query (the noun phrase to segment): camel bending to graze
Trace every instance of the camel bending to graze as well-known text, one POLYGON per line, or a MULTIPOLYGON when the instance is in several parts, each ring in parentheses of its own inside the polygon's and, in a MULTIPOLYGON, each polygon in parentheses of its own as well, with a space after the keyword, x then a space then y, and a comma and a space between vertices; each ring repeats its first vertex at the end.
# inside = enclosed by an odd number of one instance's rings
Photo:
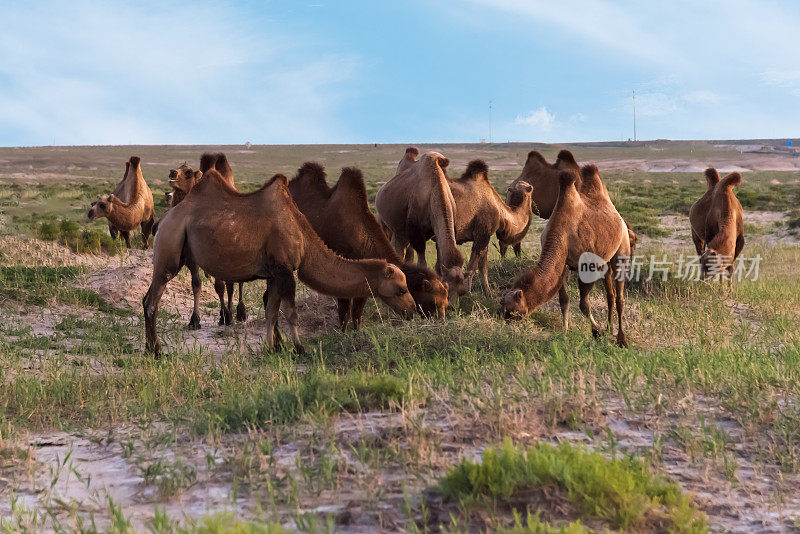
POLYGON ((418 255, 417 261, 419 265, 426 266, 425 243, 431 236, 435 235, 440 260, 439 271, 447 285, 450 295, 464 295, 467 290, 463 269, 463 256, 457 246, 454 227, 455 203, 444 169, 449 165, 449 160, 439 153, 429 152, 416 161, 418 150, 412 147, 407 149, 394 177, 381 187, 376 196, 375 203, 379 222, 391 235, 392 243, 399 254, 403 255, 405 261, 411 261, 413 257, 409 244, 418 255))
MULTIPOLYGON (((587 252, 594 253, 611 273, 618 318, 617 344, 627 346, 622 324, 625 272, 631 252, 627 227, 610 200, 597 168, 591 165, 582 169, 580 178, 582 182, 582 194, 575 188, 579 177, 574 171, 565 171, 560 174, 557 200, 542 236, 542 251, 538 263, 516 281, 512 290, 505 294, 501 301, 501 309, 506 319, 527 315, 558 293, 564 328, 568 328, 568 312, 569 298, 564 285, 570 269, 578 269, 581 255, 587 252)), ((600 336, 600 328, 592 315, 588 300, 594 282, 584 281, 579 278, 580 308, 591 324, 593 335, 600 336)))
MULTIPOLYGON (((152 282, 143 300, 147 349, 158 355, 161 351, 156 334, 156 321, 158 305, 168 281, 176 275, 184 265, 189 268, 193 281, 199 277, 199 269, 218 279, 236 282, 266 279, 269 285, 264 297, 267 325, 267 346, 273 349, 281 338, 277 328, 278 311, 283 301, 295 348, 302 352, 297 326, 294 271, 298 271, 299 278, 314 290, 333 297, 353 299, 377 296, 402 315, 414 312, 414 302, 407 289, 405 277, 400 269, 382 260, 345 260, 326 247, 291 199, 285 176, 276 175, 255 192, 244 194, 231 187, 215 169, 207 171, 182 202, 170 210, 162 219, 154 247, 152 282)), ((192 283, 193 291, 199 291, 199 286, 192 283)))
POLYGON ((706 218, 709 212, 711 206, 711 202, 715 186, 719 183, 720 179, 718 172, 713 168, 708 168, 705 172, 707 187, 706 192, 690 207, 689 216, 692 239, 698 255, 702 254, 706 246, 705 235, 705 230, 706 218))
MULTIPOLYGON (((531 196, 534 213, 544 219, 549 219, 557 200, 559 189, 559 176, 562 171, 571 171, 579 175, 580 168, 571 152, 567 150, 560 150, 555 163, 549 164, 546 160, 537 150, 529 152, 520 176, 507 187, 506 203, 511 207, 517 206, 523 201, 525 187, 520 188, 521 183, 529 184, 532 188, 531 196)), ((521 242, 527 233, 527 226, 523 231, 500 242, 500 253, 503 258, 508 247, 512 246, 516 256, 521 257, 521 242)), ((581 192, 580 178, 578 178, 577 189, 581 192)))
MULTIPOLYGON (((233 172, 224 153, 203 153, 200 162, 201 170, 195 172, 185 161, 179 168, 170 170, 169 179, 172 190, 167 193, 170 207, 174 207, 181 202, 192 189, 202 178, 204 173, 213 168, 219 172, 225 182, 231 187, 235 188, 233 180, 233 172)), ((230 325, 232 321, 233 284, 215 279, 214 288, 220 302, 220 312, 219 325, 230 325), (225 291, 228 295, 226 304, 225 297, 225 291)), ((243 283, 238 283, 239 296, 236 311, 236 320, 240 322, 246 321, 247 316, 242 294, 243 288, 243 283)), ((188 326, 194 329, 200 328, 198 309, 200 301, 195 301, 194 310, 188 326)))
MULTIPOLYGON (((404 263, 393 247, 369 208, 366 189, 361 171, 354 168, 344 168, 336 185, 329 187, 323 167, 316 162, 306 162, 299 170, 288 186, 293 199, 312 227, 328 247, 345 258, 355 260, 373 258, 383 259, 399 267, 406 277, 407 285, 419 312, 425 315, 444 315, 448 295, 446 287, 435 273, 426 267, 404 263)), ((341 327, 345 330, 349 321, 355 329, 359 328, 366 299, 338 299, 337 303, 341 327)))
POLYGON ((127 201, 120 198, 114 193, 102 195, 98 195, 97 201, 93 202, 88 213, 88 217, 91 221, 105 216, 108 220, 110 233, 114 236, 111 226, 118 231, 125 241, 126 247, 130 248, 130 234, 137 226, 141 226, 144 248, 147 249, 150 234, 154 223, 154 205, 152 193, 142 174, 140 157, 132 156, 126 163, 126 173, 122 183, 118 184, 114 191, 119 190, 129 194, 127 201))
POLYGON ((488 249, 491 237, 496 234, 501 242, 514 239, 527 230, 532 216, 531 205, 531 185, 520 181, 515 188, 522 194, 522 201, 512 208, 506 204, 490 183, 488 177, 488 167, 483 160, 472 160, 461 178, 448 182, 456 205, 454 225, 457 244, 473 241, 471 254, 466 271, 470 289, 474 273, 478 271, 483 292, 489 294, 488 269, 488 249))
POLYGON ((732 189, 740 184, 742 179, 738 172, 734 172, 719 181, 714 187, 705 221, 703 237, 705 247, 700 258, 701 272, 704 277, 722 275, 723 271, 728 271, 728 286, 732 286, 732 279, 734 263, 744 246, 743 221, 743 210, 741 204, 732 189))

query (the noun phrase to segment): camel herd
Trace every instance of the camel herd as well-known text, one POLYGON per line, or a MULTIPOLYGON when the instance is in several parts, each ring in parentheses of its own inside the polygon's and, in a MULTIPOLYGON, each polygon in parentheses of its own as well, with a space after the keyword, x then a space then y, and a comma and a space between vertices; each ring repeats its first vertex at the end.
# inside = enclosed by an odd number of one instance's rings
MULTIPOLYGON (((370 211, 363 174, 357 168, 343 168, 335 186, 328 185, 324 168, 314 161, 302 164, 293 180, 277 173, 255 192, 241 193, 234 184, 233 171, 224 153, 203 153, 198 171, 186 163, 169 172, 171 190, 165 194, 170 209, 155 223, 152 192, 143 178, 140 157, 129 158, 124 177, 111 194, 99 195, 87 214, 91 220, 106 217, 112 237, 121 236, 130 248, 130 233, 141 226, 145 248, 153 232, 153 279, 143 301, 147 351, 162 354, 155 330, 158 307, 167 283, 185 266, 190 272, 194 303, 188 328, 199 328, 200 269, 213 279, 220 302, 220 324, 231 324, 234 284, 240 284, 236 321, 247 320, 241 284, 262 278, 268 282, 263 297, 267 323, 267 346, 274 349, 282 342, 276 321, 282 304, 296 351, 303 351, 298 332, 294 272, 309 288, 336 298, 341 328, 359 328, 366 299, 378 298, 405 318, 417 314, 443 317, 451 300, 470 291, 476 273, 483 291, 488 294, 488 248, 492 235, 497 236, 502 257, 510 246, 518 257, 534 214, 548 221, 541 237, 541 258, 515 282, 500 300, 500 312, 506 320, 525 316, 558 294, 564 329, 568 328, 569 297, 565 287, 570 274, 589 252, 601 271, 608 304, 608 329, 613 333, 613 310, 617 311, 617 345, 628 346, 623 329, 624 283, 637 238, 615 208, 596 165, 580 166, 570 152, 562 149, 552 165, 537 151, 530 152, 519 177, 510 184, 504 201, 490 183, 485 161, 473 159, 459 179, 447 176, 448 158, 434 151, 421 155, 414 147, 407 149, 393 177, 380 188, 375 199, 377 216, 370 211), (434 270, 427 267, 425 252, 427 240, 435 241, 436 261, 434 270), (457 245, 473 242, 467 266, 457 245)), ((742 181, 738 172, 721 179, 715 169, 706 170, 707 192, 690 208, 691 233, 705 277, 727 271, 730 284, 733 264, 744 246, 742 208, 732 189, 742 181)), ((580 309, 590 322, 594 337, 603 331, 592 314, 588 298, 594 283, 579 276, 580 309)))

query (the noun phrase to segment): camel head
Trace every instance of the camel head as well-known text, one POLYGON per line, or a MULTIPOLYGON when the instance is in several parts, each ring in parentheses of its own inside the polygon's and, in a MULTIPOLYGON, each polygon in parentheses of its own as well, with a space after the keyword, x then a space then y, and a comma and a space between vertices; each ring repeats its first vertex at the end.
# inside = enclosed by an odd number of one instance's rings
POLYGON ((408 289, 414 299, 417 311, 424 316, 436 316, 444 318, 445 310, 449 303, 447 287, 434 272, 426 267, 413 264, 403 264, 401 268, 406 277, 408 289))
POLYGON ((406 278, 402 271, 396 266, 391 264, 386 264, 376 275, 371 277, 368 281, 370 287, 373 293, 379 297, 393 310, 405 317, 410 317, 414 313, 416 306, 413 298, 409 292, 407 287, 406 278))
POLYGON ((442 267, 442 278, 447 289, 450 297, 455 296, 463 296, 469 292, 469 283, 465 277, 461 266, 454 266, 456 267, 446 268, 442 267))
MULTIPOLYGON (((532 204, 532 193, 533 189, 531 185, 524 181, 518 181, 507 188, 506 204, 513 209, 526 205, 528 206, 527 211, 530 212, 532 204)), ((499 229, 497 235, 500 245, 506 247, 515 245, 521 242, 527 233, 530 222, 529 222, 521 232, 513 233, 511 229, 506 226, 499 229)))
POLYGON ((176 169, 171 169, 169 175, 169 183, 174 189, 183 191, 184 193, 188 193, 196 184, 202 176, 202 171, 195 171, 185 163, 176 169))
POLYGON ((105 194, 103 195, 98 195, 97 200, 91 204, 90 210, 88 212, 88 218, 91 220, 109 216, 113 210, 113 202, 117 198, 112 194, 105 194))
POLYGON ((501 300, 501 312, 505 320, 508 321, 515 319, 519 319, 529 314, 531 310, 529 308, 523 291, 519 288, 514 288, 505 294, 501 300))

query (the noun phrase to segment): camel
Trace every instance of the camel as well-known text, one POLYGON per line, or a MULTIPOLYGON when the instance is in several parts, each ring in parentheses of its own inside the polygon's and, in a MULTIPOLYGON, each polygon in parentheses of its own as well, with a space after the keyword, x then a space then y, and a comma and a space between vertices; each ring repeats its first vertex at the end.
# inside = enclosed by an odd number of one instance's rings
POLYGON ((522 181, 517 184, 516 189, 522 196, 522 201, 511 207, 505 203, 488 180, 488 167, 483 160, 473 160, 459 179, 448 181, 456 206, 454 223, 456 242, 460 244, 470 241, 474 242, 466 272, 470 290, 474 273, 478 271, 481 285, 484 293, 489 294, 488 269, 488 249, 491 237, 495 233, 500 241, 512 241, 527 231, 532 217, 531 204, 531 186, 522 181))
POLYGON ((741 184, 742 177, 738 172, 734 172, 722 179, 715 185, 711 196, 705 221, 703 236, 705 247, 700 257, 701 272, 704 277, 719 275, 721 281, 723 270, 728 272, 728 286, 731 287, 734 264, 744 246, 743 219, 743 210, 741 204, 732 189, 741 184))
MULTIPOLYGON (((234 187, 232 170, 225 155, 221 153, 204 153, 201 157, 200 164, 201 170, 195 171, 185 161, 179 168, 170 170, 169 179, 172 190, 166 194, 170 207, 174 207, 181 202, 209 169, 214 168, 218 171, 228 185, 234 187)), ((233 284, 214 279, 214 288, 220 301, 220 312, 219 325, 230 325, 232 321, 233 284), (225 291, 228 295, 226 304, 225 297, 225 291)), ((246 321, 247 317, 246 309, 243 300, 243 283, 239 282, 238 287, 239 296, 236 311, 236 321, 241 322, 246 321)), ((193 313, 188 326, 192 329, 200 328, 199 315, 193 313)), ((195 303, 196 310, 199 303, 195 303)))
POLYGON ((127 248, 131 248, 130 241, 130 234, 137 226, 141 227, 144 246, 146 250, 154 221, 154 205, 152 193, 142 174, 140 157, 132 156, 126 163, 126 172, 122 182, 114 189, 130 195, 126 201, 118 197, 115 193, 99 195, 88 211, 88 219, 93 220, 104 217, 108 219, 110 232, 113 238, 115 234, 112 227, 123 237, 127 248))
POLYGON ((705 169, 705 176, 707 184, 707 191, 690 207, 689 216, 692 239, 698 255, 702 255, 706 245, 705 238, 705 230, 706 218, 711 206, 711 202, 715 187, 720 182, 720 177, 716 169, 712 168, 705 169))
MULTIPOLYGON (((516 281, 512 290, 505 294, 501 301, 501 310, 507 320, 530 314, 535 309, 558 293, 564 329, 569 327, 568 314, 569 298, 564 285, 568 276, 569 270, 589 267, 591 263, 580 259, 584 253, 589 252, 597 256, 593 268, 599 272, 606 268, 611 274, 618 319, 617 344, 625 348, 627 344, 622 325, 625 273, 631 252, 627 227, 610 200, 597 168, 592 164, 581 169, 581 194, 576 187, 579 176, 573 171, 563 171, 559 176, 559 189, 557 200, 541 238, 542 250, 538 263, 516 281)), ((585 281, 582 272, 578 282, 581 312, 589 319, 594 337, 600 336, 600 328, 592 315, 588 300, 594 281, 585 281)))
POLYGON ((231 187, 216 169, 209 169, 181 203, 169 210, 162 220, 154 245, 152 282, 143 300, 147 349, 157 355, 162 355, 156 332, 158 306, 168 281, 174 277, 185 264, 191 272, 193 292, 199 292, 199 284, 193 283, 199 276, 199 269, 218 279, 236 282, 266 279, 269 284, 264 296, 267 325, 267 346, 273 350, 280 341, 277 322, 280 305, 284 303, 294 345, 298 353, 303 351, 298 332, 293 271, 297 271, 301 281, 322 294, 349 299, 379 297, 392 309, 404 315, 413 313, 415 304, 407 288, 405 276, 399 268, 382 260, 346 260, 326 247, 291 198, 286 177, 278 173, 256 191, 244 194, 231 187))
POLYGON ((429 152, 417 160, 418 150, 412 147, 407 149, 403 158, 399 163, 396 175, 379 189, 375 201, 378 221, 391 236, 393 246, 403 256, 405 261, 412 261, 413 253, 409 244, 417 254, 418 265, 427 266, 425 255, 425 241, 435 234, 439 258, 439 271, 448 287, 449 295, 464 295, 467 290, 463 269, 464 258, 457 246, 454 227, 455 203, 444 169, 449 165, 449 160, 439 153, 429 152))
MULTIPOLYGON (((417 311, 424 315, 439 315, 443 317, 448 300, 447 289, 436 274, 426 267, 404 263, 389 241, 369 207, 367 192, 361 171, 355 168, 344 168, 336 185, 328 187, 324 168, 316 162, 307 162, 298 170, 297 174, 289 183, 289 190, 298 208, 306 217, 314 230, 328 247, 345 258, 355 260, 371 258, 383 259, 399 267, 406 277, 408 288, 417 306, 417 311)), ((338 299, 337 303, 341 327, 345 331, 350 320, 354 330, 359 328, 366 299, 338 299)))
MULTIPOLYGON (((560 150, 555 163, 549 164, 539 152, 534 150, 529 153, 520 175, 508 187, 506 198, 506 203, 511 207, 515 207, 523 202, 525 186, 520 190, 520 183, 529 184, 532 188, 531 198, 534 212, 544 219, 549 219, 557 200, 559 189, 559 176, 562 171, 573 171, 579 176, 580 168, 571 152, 567 150, 560 150)), ((512 245, 516 257, 521 257, 521 242, 527 234, 528 226, 521 232, 505 240, 500 240, 499 248, 501 257, 505 257, 506 250, 512 245)), ((581 191, 580 178, 579 177, 577 187, 581 191)))

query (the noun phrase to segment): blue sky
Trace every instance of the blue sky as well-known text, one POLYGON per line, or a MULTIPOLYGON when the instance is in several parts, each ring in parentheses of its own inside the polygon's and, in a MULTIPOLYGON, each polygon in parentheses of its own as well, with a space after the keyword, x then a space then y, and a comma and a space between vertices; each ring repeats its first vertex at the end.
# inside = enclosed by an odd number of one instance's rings
POLYGON ((493 101, 493 140, 558 142, 626 139, 632 136, 631 91, 636 89, 639 139, 674 139, 792 137, 800 136, 800 3, 732 0, 705 2, 559 1, 488 0, 419 2, 316 0, 309 2, 37 2, 32 6, 2 4, 0 14, 0 145, 254 143, 473 142, 489 136, 488 102, 493 101))

